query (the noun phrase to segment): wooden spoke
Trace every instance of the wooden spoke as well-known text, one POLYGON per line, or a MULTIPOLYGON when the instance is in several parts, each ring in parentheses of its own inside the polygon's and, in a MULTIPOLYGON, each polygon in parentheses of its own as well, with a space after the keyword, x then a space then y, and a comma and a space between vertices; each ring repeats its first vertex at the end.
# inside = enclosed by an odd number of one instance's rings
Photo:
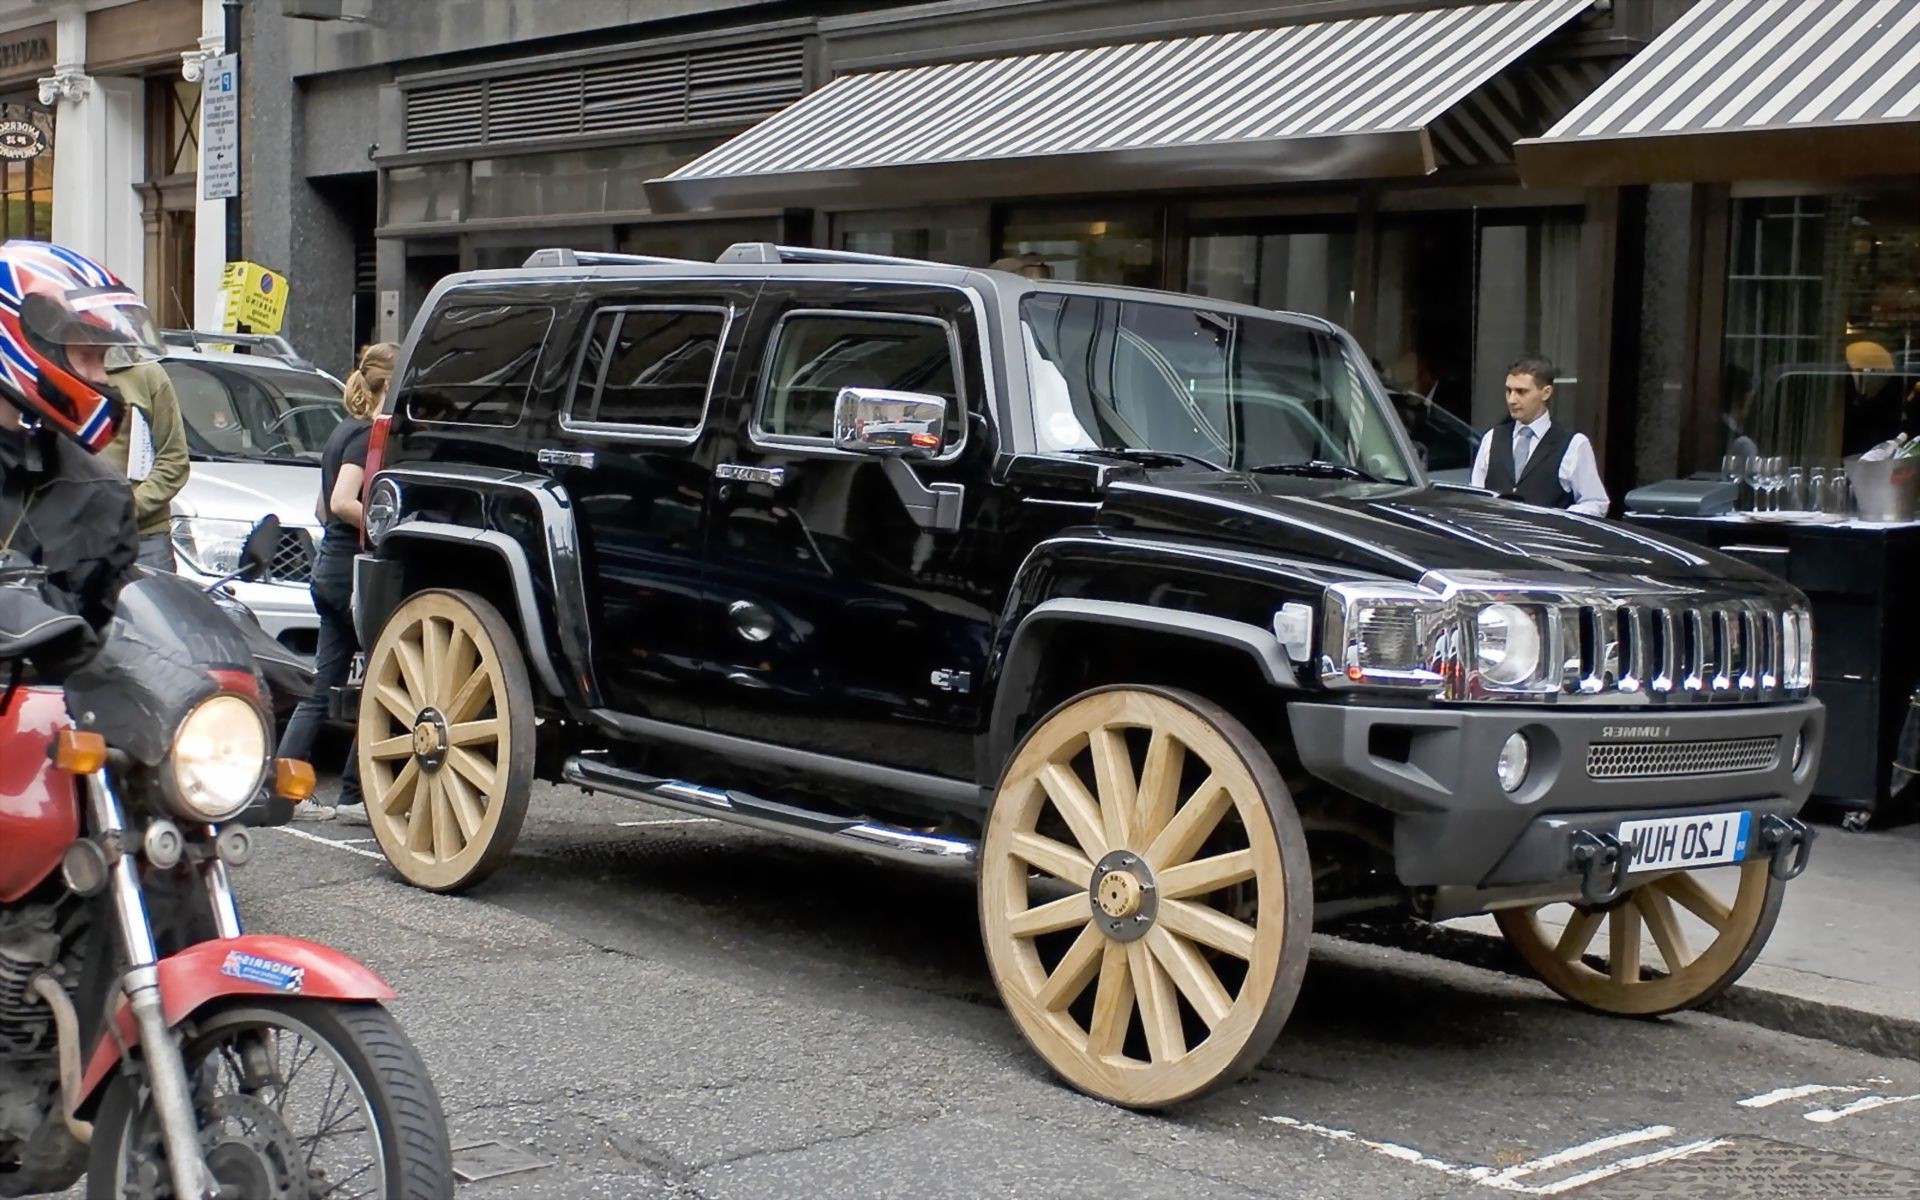
POLYGON ((1085 894, 1076 894, 1009 915, 1009 929, 1016 937, 1030 937, 1072 928, 1085 923, 1091 919, 1091 902, 1085 894))
POLYGON ((1025 833, 1016 835, 1010 848, 1013 854, 1032 866, 1064 882, 1080 888, 1090 887, 1092 881, 1093 863, 1076 850, 1050 838, 1035 834, 1025 833))
POLYGON ((1105 939, 1090 923, 1074 941, 1037 994, 1036 1000, 1044 1010, 1057 1011, 1067 1008, 1085 989, 1101 968, 1105 939))
POLYGON ((1142 1021, 1153 1063, 1168 1063, 1187 1053, 1173 984, 1143 940, 1127 944, 1129 966, 1142 1021))
POLYGON ((442 786, 448 800, 448 810, 456 821, 462 845, 470 843, 478 836, 484 823, 484 801, 464 778, 457 773, 447 772, 442 774, 442 786))
POLYGON ((367 752, 375 759, 388 760, 402 758, 411 758, 414 750, 413 736, 409 733, 379 741, 369 746, 367 752))
POLYGON ((1660 952, 1669 974, 1680 970, 1694 960, 1694 956, 1667 893, 1655 888, 1643 888, 1636 893, 1635 900, 1641 915, 1660 952))
POLYGON ((1713 895, 1691 873, 1681 872, 1658 879, 1653 885, 1718 931, 1725 931, 1731 918, 1731 911, 1728 906, 1713 895))
POLYGON ((1107 728, 1094 731, 1090 736, 1090 747, 1095 774, 1100 809, 1104 819, 1104 833, 1106 848, 1120 848, 1130 845, 1137 806, 1137 783, 1123 729, 1107 728))
POLYGON ((389 817, 405 816, 412 804, 420 777, 419 761, 411 758, 395 775, 393 781, 385 790, 374 797, 374 803, 378 805, 378 812, 389 817))
POLYGON ((448 750, 446 760, 447 768, 458 772, 472 782, 484 793, 491 795, 494 791, 497 779, 494 767, 464 747, 453 747, 448 750))
POLYGON ((1605 915, 1602 911, 1575 909, 1555 946, 1554 953, 1559 959, 1569 962, 1579 961, 1592 941, 1605 915))
POLYGON ((1185 764, 1185 747, 1166 729, 1154 729, 1138 786, 1139 819, 1137 827, 1139 839, 1149 842, 1158 836, 1175 814, 1179 802, 1178 787, 1185 764))
POLYGON ((1240 850, 1186 863, 1166 870, 1158 878, 1161 900, 1177 899, 1206 894, 1254 878, 1258 872, 1252 850, 1240 850))
POLYGON ((1190 942, 1171 933, 1163 926, 1157 926, 1149 932, 1145 940, 1150 950, 1172 981, 1210 1030, 1218 1027, 1231 1010, 1232 1000, 1212 968, 1190 942))
POLYGON ((1054 807, 1065 820, 1089 861, 1100 859, 1108 849, 1104 824, 1099 804, 1069 768, 1059 762, 1050 765, 1040 774, 1041 783, 1054 807))
POLYGON ((1088 1053, 1102 1060, 1122 1054, 1135 1004, 1135 998, 1127 946, 1121 943, 1106 941, 1093 1014, 1089 1024, 1088 1053))
POLYGON ((407 813, 406 842, 407 848, 417 854, 426 852, 430 848, 432 833, 432 807, 438 791, 438 784, 435 777, 424 777, 416 787, 412 803, 407 813))
POLYGON ((1634 900, 1630 898, 1609 913, 1609 973, 1614 983, 1624 986, 1638 985, 1641 981, 1641 925, 1639 913, 1634 900))
POLYGON ((421 625, 423 681, 427 690, 422 698, 429 704, 437 706, 445 704, 453 692, 452 681, 448 676, 448 644, 452 631, 451 623, 430 618, 421 625))
POLYGON ((498 742, 503 729, 503 722, 496 718, 487 720, 461 722, 448 726, 448 745, 456 747, 467 746, 479 743, 498 742))
POLYGON ((443 714, 449 722, 458 723, 467 722, 477 715, 492 696, 491 679, 488 674, 476 668, 446 703, 443 714))
POLYGON ((1254 927, 1205 905, 1183 900, 1162 900, 1159 912, 1159 925, 1191 939, 1244 960, 1252 960, 1257 932, 1254 927))
POLYGON ((1233 804, 1233 797, 1217 775, 1209 775, 1171 820, 1154 839, 1147 852, 1147 859, 1162 871, 1187 862, 1211 834, 1233 804))
POLYGON ((463 625, 456 621, 451 623, 446 655, 445 675, 451 686, 439 697, 443 713, 447 713, 450 721, 455 719, 449 713, 460 690, 478 674, 485 680, 485 674, 479 670, 480 666, 478 647, 463 625))
POLYGON ((371 689, 380 706, 385 709, 402 727, 410 729, 419 714, 419 707, 412 704, 406 694, 390 684, 380 684, 371 689))
POLYGON ((409 700, 413 702, 415 712, 431 703, 431 690, 429 686, 420 648, 403 638, 394 647, 397 665, 409 700))
POLYGON ((435 858, 440 861, 448 861, 456 855, 459 849, 457 828, 448 803, 448 779, 440 779, 433 792, 430 819, 432 827, 431 839, 435 858))

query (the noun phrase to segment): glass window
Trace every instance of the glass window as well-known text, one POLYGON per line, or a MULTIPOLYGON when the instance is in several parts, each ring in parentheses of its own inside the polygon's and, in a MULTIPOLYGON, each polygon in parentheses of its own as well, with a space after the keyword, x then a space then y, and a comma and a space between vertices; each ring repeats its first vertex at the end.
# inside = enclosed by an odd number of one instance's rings
POLYGON ((952 330, 943 322, 930 319, 835 313, 796 313, 782 322, 769 380, 757 420, 758 430, 777 437, 831 438, 834 401, 843 387, 895 390, 942 396, 948 402, 948 445, 958 443, 964 431, 964 406, 956 386, 952 330))
POLYGON ((1344 327, 1352 325, 1354 235, 1349 231, 1257 231, 1205 233, 1189 238, 1186 290, 1192 293, 1274 309, 1318 315, 1344 327))
POLYGON ((554 315, 546 306, 470 305, 446 308, 436 316, 411 357, 405 388, 410 416, 422 421, 505 426, 518 423, 538 359, 554 315))
POLYGON ((1405 482, 1412 476, 1393 434, 1393 419, 1333 335, 1301 325, 1179 305, 1110 300, 1092 296, 1040 292, 1024 298, 1021 311, 1040 449, 1130 448, 1171 451, 1239 469, 1321 462, 1353 467, 1382 479, 1405 482))
POLYGON ((571 421, 691 430, 702 424, 727 315, 718 309, 628 309, 604 311, 596 315, 568 412, 571 421))
POLYGON ((1149 287, 1160 287, 1160 264, 1157 253, 1160 222, 1156 214, 1139 212, 1084 216, 1071 210, 1014 210, 1007 213, 994 266, 1020 270, 1035 277, 1149 287))
POLYGON ((772 219, 674 220, 626 226, 618 229, 618 252, 711 262, 732 245, 745 242, 777 242, 781 240, 779 221, 772 219))
POLYGON ((190 453, 196 456, 316 462, 330 434, 346 415, 340 389, 324 376, 298 371, 221 362, 168 359, 162 363, 177 396, 190 453))
POLYGON ((4 174, 0 174, 0 240, 15 238, 46 240, 51 237, 52 186, 54 167, 52 116, 18 105, 0 106, 0 118, 27 121, 39 127, 47 136, 48 150, 31 159, 5 161, 4 174))
POLYGON ((662 176, 714 146, 710 140, 557 152, 478 159, 472 162, 470 217, 477 218, 650 211, 642 185, 648 180, 662 176))
POLYGON ((400 225, 461 221, 466 182, 466 163, 446 163, 436 165, 391 168, 385 175, 386 225, 400 225))
POLYGON ((964 266, 985 267, 989 261, 987 240, 988 214, 984 207, 979 209, 954 208, 857 212, 835 215, 834 226, 839 248, 855 252, 904 257, 964 266))

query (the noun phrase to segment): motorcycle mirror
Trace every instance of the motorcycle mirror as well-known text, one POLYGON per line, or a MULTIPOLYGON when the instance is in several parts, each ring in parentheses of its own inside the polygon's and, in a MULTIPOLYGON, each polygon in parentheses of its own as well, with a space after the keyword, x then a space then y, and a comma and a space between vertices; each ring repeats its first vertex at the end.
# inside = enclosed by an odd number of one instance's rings
POLYGON ((281 526, 277 515, 268 514, 256 524, 243 545, 240 560, 240 576, 250 580, 266 578, 269 574, 281 540, 281 526))

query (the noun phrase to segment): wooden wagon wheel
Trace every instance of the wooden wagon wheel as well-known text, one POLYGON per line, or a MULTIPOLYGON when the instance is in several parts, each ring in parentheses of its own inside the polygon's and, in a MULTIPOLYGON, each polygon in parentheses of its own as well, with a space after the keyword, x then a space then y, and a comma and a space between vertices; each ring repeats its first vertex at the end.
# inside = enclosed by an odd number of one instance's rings
POLYGON ((358 725, 360 774, 372 830, 385 856, 408 882, 433 891, 452 891, 478 884, 505 861, 522 827, 532 779, 534 728, 533 700, 524 661, 510 628, 492 605, 470 592, 431 590, 412 595, 393 613, 368 657, 358 725))
POLYGON ((1655 1016, 1695 1007, 1719 995, 1746 971, 1765 944, 1776 921, 1785 884, 1771 878, 1768 860, 1757 860, 1734 868, 1669 874, 1636 888, 1606 909, 1571 908, 1562 930, 1552 930, 1541 919, 1543 908, 1505 910, 1495 915, 1502 933, 1544 983, 1565 998, 1594 1011, 1614 1015, 1655 1016), (1731 899, 1723 899, 1701 880, 1737 873, 1738 887, 1731 899), (1605 956, 1589 959, 1587 954, 1605 925, 1605 956), (1689 934, 1684 913, 1691 913, 1705 934, 1689 934), (1661 970, 1648 971, 1656 954, 1661 970))
POLYGON ((1116 688, 1084 694, 1049 715, 1025 739, 1003 776, 983 841, 979 898, 986 951, 1000 994, 1024 1036, 1055 1071, 1087 1094, 1130 1107, 1155 1108, 1188 1099, 1249 1073, 1279 1033, 1298 993, 1309 947, 1312 893, 1305 838, 1289 794, 1264 749, 1225 711, 1192 695, 1159 689, 1116 688))

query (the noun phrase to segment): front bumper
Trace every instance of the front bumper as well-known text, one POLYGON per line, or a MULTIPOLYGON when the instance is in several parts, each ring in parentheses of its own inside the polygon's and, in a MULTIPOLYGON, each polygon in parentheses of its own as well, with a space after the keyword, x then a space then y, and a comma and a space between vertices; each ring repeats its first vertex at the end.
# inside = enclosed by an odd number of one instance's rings
POLYGON ((1623 820, 1741 809, 1762 815, 1791 816, 1804 805, 1817 772, 1825 714, 1818 700, 1791 703, 1691 710, 1519 707, 1389 707, 1301 702, 1289 706, 1295 749, 1311 775, 1394 814, 1395 872, 1405 886, 1486 888, 1565 883, 1578 877, 1569 857, 1575 831, 1610 832, 1623 820), (1589 748, 1633 745, 1677 750, 1686 743, 1714 743, 1757 738, 1778 738, 1771 763, 1753 769, 1595 779, 1589 769, 1589 748), (1515 731, 1527 735, 1532 765, 1522 785, 1510 795, 1498 784, 1495 766, 1502 746, 1515 731))

